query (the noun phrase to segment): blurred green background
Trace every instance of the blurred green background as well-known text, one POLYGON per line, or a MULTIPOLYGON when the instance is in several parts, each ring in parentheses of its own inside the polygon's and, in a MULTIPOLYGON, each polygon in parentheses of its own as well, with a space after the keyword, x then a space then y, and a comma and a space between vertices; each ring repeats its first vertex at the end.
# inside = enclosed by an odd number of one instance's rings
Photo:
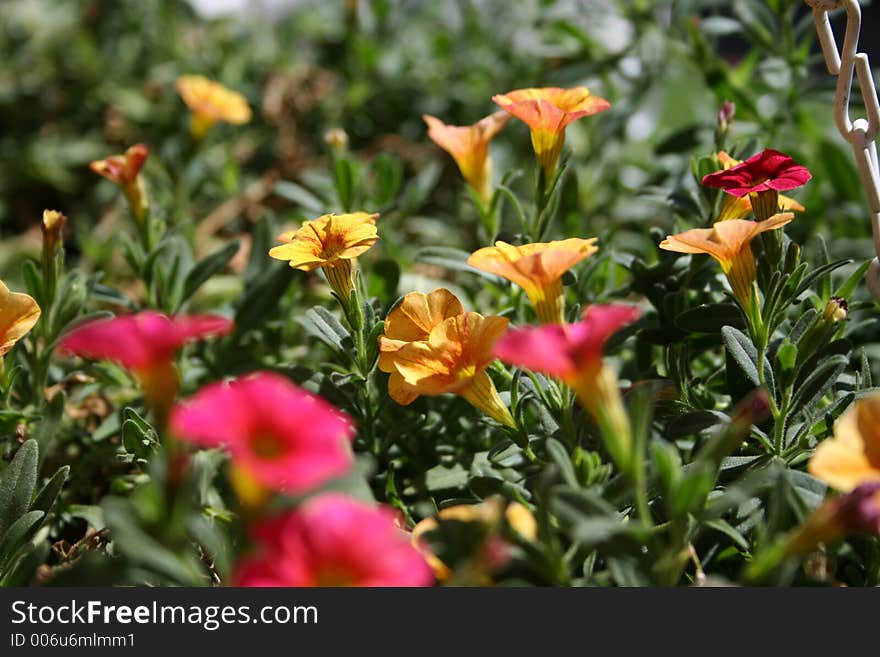
MULTIPOLYGON (((198 223, 261 180, 246 202, 216 218, 219 235, 248 233, 250 222, 263 211, 277 212, 286 221, 334 209, 321 201, 328 157, 323 138, 328 128, 345 128, 353 152, 366 163, 381 159, 373 185, 385 197, 388 247, 405 259, 409 245, 449 244, 469 249, 474 240, 454 228, 469 220, 452 160, 428 142, 420 115, 429 112, 449 123, 467 124, 494 110, 491 95, 522 86, 583 84, 612 102, 612 110, 573 125, 567 132, 574 165, 566 184, 559 234, 598 235, 603 243, 650 258, 657 244, 649 235, 651 225, 668 229, 678 210, 692 209, 691 159, 711 152, 717 110, 723 100, 733 100, 737 108, 730 145, 747 154, 765 146, 788 152, 811 168, 815 179, 799 197, 809 211, 790 228, 797 241, 816 231, 833 236, 833 256, 869 257, 867 213, 851 155, 832 122, 833 78, 824 70, 808 8, 797 0, 553 1, 450 0, 423 3, 403 0, 227 2, 163 0, 6 0, 0 9, 0 224, 3 240, 0 275, 16 280, 19 259, 38 248, 38 224, 43 208, 58 208, 72 218, 69 245, 103 267, 114 247, 117 190, 88 170, 87 163, 143 140, 152 150, 147 176, 176 221, 198 223), (172 87, 177 75, 200 72, 244 93, 257 111, 250 126, 216 130, 208 147, 184 171, 187 111, 172 87), (387 188, 418 181, 407 208, 387 188)), ((493 146, 497 172, 528 162, 529 145, 525 126, 512 124, 493 146)), ((866 6, 863 42, 868 45, 877 10, 866 6)))

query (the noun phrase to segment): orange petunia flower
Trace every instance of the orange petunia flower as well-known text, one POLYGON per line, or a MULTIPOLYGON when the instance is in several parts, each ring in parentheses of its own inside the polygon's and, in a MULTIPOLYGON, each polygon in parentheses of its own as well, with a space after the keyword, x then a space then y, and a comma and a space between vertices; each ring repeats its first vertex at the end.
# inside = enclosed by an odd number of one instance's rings
POLYGON ((149 154, 148 147, 144 144, 140 143, 130 146, 123 154, 110 156, 105 159, 93 161, 89 165, 91 170, 117 184, 122 190, 137 220, 143 221, 149 208, 144 180, 140 173, 149 154))
MULTIPOLYGON (((394 354, 402 347, 411 342, 427 340, 432 329, 447 319, 461 314, 465 311, 460 301, 446 288, 439 288, 429 293, 413 292, 406 295, 403 299, 387 316, 384 323, 384 333, 379 339, 380 351, 378 366, 381 371, 389 373, 394 382, 389 385, 404 391, 405 387, 402 376, 394 366, 394 354)), ((418 395, 414 391, 410 391, 412 397, 406 404, 411 403, 418 395)))
MULTIPOLYGON (((745 219, 752 214, 752 204, 749 195, 740 197, 730 194, 725 194, 722 202, 722 206, 717 221, 723 221, 733 219, 745 219)), ((793 198, 780 194, 778 194, 778 212, 805 212, 805 207, 793 198)), ((732 157, 725 151, 719 151, 716 156, 724 171, 728 170, 742 163, 742 161, 732 157)))
POLYGON ((503 531, 502 522, 522 538, 531 542, 536 540, 538 532, 537 522, 533 514, 524 506, 516 502, 507 503, 499 496, 495 495, 478 504, 464 504, 447 507, 439 511, 436 517, 427 517, 416 524, 411 533, 411 543, 425 558, 434 571, 436 578, 441 581, 449 579, 452 574, 451 564, 447 564, 434 553, 425 538, 425 534, 437 530, 443 522, 476 523, 482 530, 480 534, 471 574, 483 585, 492 585, 491 572, 504 567, 509 560, 509 543, 502 537, 503 531))
POLYGON ((9 352, 15 344, 19 340, 33 328, 41 314, 41 309, 33 298, 27 294, 11 292, 4 283, 0 280, 0 358, 9 352))
POLYGON ((689 230, 676 235, 669 236, 659 244, 660 248, 670 251, 692 254, 706 253, 716 259, 720 264, 732 288, 735 297, 745 309, 751 305, 751 296, 752 286, 757 277, 755 259, 751 249, 751 241, 758 235, 764 232, 778 229, 790 222, 794 217, 793 213, 779 213, 763 221, 757 222, 741 219, 734 219, 717 222, 710 228, 689 230))
POLYGON ((596 244, 597 238, 571 238, 565 240, 542 243, 533 243, 516 246, 498 240, 493 247, 485 247, 473 253, 467 261, 472 267, 501 276, 523 288, 542 323, 564 323, 564 295, 561 280, 563 274, 576 264, 598 251, 596 244))
POLYGON ((586 87, 567 89, 551 87, 549 88, 527 88, 493 96, 493 101, 513 116, 525 122, 530 128, 533 147, 547 178, 552 178, 555 171, 565 138, 565 128, 574 121, 583 117, 601 112, 610 108, 610 103, 604 99, 592 95, 586 87))
POLYGON ((231 90, 221 84, 200 75, 183 75, 176 80, 176 89, 192 113, 190 128, 191 135, 196 139, 201 139, 216 122, 223 122, 235 125, 247 124, 252 118, 252 111, 245 97, 239 93, 231 90))
POLYGON ((342 215, 327 214, 313 220, 305 221, 299 229, 284 233, 277 238, 284 243, 271 249, 268 256, 276 259, 288 261, 291 267, 305 271, 312 271, 320 267, 324 273, 331 287, 339 297, 342 303, 347 306, 353 288, 353 269, 352 262, 356 262, 356 258, 370 249, 379 240, 376 224, 379 213, 356 212, 342 215))
POLYGON ((820 442, 808 464, 808 471, 814 476, 824 481, 836 489, 847 493, 864 483, 880 482, 880 393, 875 393, 856 402, 835 424, 833 437, 820 442))
POLYGON ((481 200, 486 204, 490 202, 492 194, 491 187, 492 165, 488 152, 490 142, 506 124, 510 117, 507 113, 500 111, 487 116, 471 126, 459 126, 447 125, 433 116, 423 115, 424 120, 428 126, 428 134, 431 139, 454 158, 464 178, 473 188, 481 200))
POLYGON ((450 393, 459 395, 477 408, 504 425, 515 427, 515 422, 485 370, 495 358, 492 353, 495 343, 506 331, 509 320, 495 316, 485 317, 475 312, 460 312, 461 304, 449 291, 441 289, 426 295, 416 292, 408 294, 397 308, 386 319, 384 334, 380 336, 380 369, 391 374, 389 381, 389 395, 399 404, 408 405, 421 395, 434 396, 450 393))

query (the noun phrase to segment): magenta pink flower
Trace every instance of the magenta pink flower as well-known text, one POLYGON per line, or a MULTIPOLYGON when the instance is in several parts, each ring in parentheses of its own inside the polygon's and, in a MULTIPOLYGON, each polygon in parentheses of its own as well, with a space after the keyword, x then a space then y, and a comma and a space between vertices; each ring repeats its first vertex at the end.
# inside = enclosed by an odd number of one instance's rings
POLYGON ((145 311, 140 313, 93 321, 73 329, 62 339, 59 348, 62 353, 90 359, 107 359, 117 363, 134 373, 140 382, 150 405, 164 417, 177 392, 177 380, 173 365, 173 360, 178 350, 188 342, 201 338, 229 334, 233 328, 233 322, 220 316, 198 315, 168 317, 152 311, 145 311))
POLYGON ((718 188, 737 197, 742 197, 749 194, 773 190, 778 191, 790 190, 801 186, 811 179, 811 174, 807 168, 794 162, 792 158, 775 150, 765 149, 765 150, 733 167, 706 175, 702 180, 702 184, 708 187, 718 188))
POLYGON ((511 330, 496 344, 495 355, 506 362, 558 378, 573 386, 585 376, 592 376, 601 367, 602 351, 605 341, 623 326, 635 320, 639 313, 636 307, 617 304, 588 306, 580 322, 570 325, 552 324, 511 330))
POLYGON ((62 339, 60 347, 63 352, 91 359, 106 359, 114 361, 132 371, 147 369, 173 359, 176 353, 185 343, 202 337, 225 335, 232 331, 233 322, 220 316, 198 315, 169 317, 152 311, 145 312, 90 322, 74 329, 62 339))
POLYGON ((171 428, 180 437, 201 447, 224 447, 230 453, 233 465, 233 483, 244 503, 259 503, 268 489, 294 494, 301 494, 347 472, 353 460, 350 444, 355 429, 349 418, 324 400, 300 388, 281 376, 267 372, 259 373, 227 383, 221 382, 205 386, 192 398, 175 406, 171 416, 171 428))
POLYGON ((624 305, 610 304, 588 306, 580 322, 569 325, 551 324, 510 331, 496 343, 495 356, 507 362, 560 379, 573 389, 581 403, 599 425, 606 448, 620 470, 630 474, 633 463, 633 444, 629 419, 623 404, 616 374, 603 363, 603 348, 608 338, 623 326, 634 321, 640 315, 636 307, 624 305))
POLYGON ((297 509, 263 522, 254 528, 252 536, 257 544, 255 552, 238 564, 233 575, 235 586, 258 587, 356 586, 363 587, 401 587, 430 586, 433 581, 433 574, 425 559, 410 543, 406 535, 396 524, 396 513, 388 507, 375 507, 338 493, 330 493, 311 499, 297 509))

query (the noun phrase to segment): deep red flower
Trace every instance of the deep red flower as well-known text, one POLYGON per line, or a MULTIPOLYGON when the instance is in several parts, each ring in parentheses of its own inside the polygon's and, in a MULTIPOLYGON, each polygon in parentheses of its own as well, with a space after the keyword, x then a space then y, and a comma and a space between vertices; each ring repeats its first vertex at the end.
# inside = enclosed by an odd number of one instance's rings
POLYGON ((236 566, 232 579, 236 586, 265 587, 356 586, 365 587, 430 586, 433 581, 433 574, 425 559, 410 543, 406 535, 396 524, 397 514, 389 507, 373 506, 338 493, 328 493, 312 499, 296 509, 262 522, 254 528, 252 535, 257 544, 256 550, 236 566))
POLYGON ((811 174, 807 168, 794 162, 793 158, 774 150, 767 149, 729 169, 715 172, 707 175, 702 179, 702 184, 708 187, 718 188, 737 197, 742 197, 752 193, 774 190, 784 191, 800 187, 812 178, 811 174))

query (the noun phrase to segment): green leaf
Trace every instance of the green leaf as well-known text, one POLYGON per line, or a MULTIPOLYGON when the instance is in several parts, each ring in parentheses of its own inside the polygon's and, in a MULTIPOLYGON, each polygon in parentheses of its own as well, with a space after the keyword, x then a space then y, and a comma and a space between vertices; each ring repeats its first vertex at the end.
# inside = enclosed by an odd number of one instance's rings
POLYGON ((757 368, 757 349, 748 337, 740 331, 730 326, 724 326, 721 332, 728 352, 751 383, 756 387, 761 385, 757 368))
POLYGON ((334 178, 337 195, 340 205, 346 212, 351 211, 355 185, 355 176, 354 167, 351 161, 345 158, 338 158, 334 164, 334 178))
POLYGON ((278 300, 285 292, 294 276, 293 270, 285 264, 278 263, 275 267, 269 267, 253 280, 253 284, 247 287, 235 315, 235 332, 240 334, 265 322, 266 317, 271 315, 278 305, 278 300))
POLYGON ((41 420, 36 426, 31 434, 32 438, 36 441, 39 454, 46 454, 49 446, 56 438, 64 416, 64 412, 67 396, 63 391, 59 391, 46 405, 43 410, 43 415, 41 420))
POLYGON ((239 250, 240 244, 239 240, 234 240, 203 259, 190 270, 183 283, 183 290, 180 301, 181 304, 193 296, 202 285, 214 275, 222 270, 239 250))
POLYGON ((274 189, 275 194, 298 205, 305 213, 318 215, 323 214, 326 210, 326 203, 311 192, 300 185, 289 181, 282 180, 276 183, 274 189))
POLYGON ((2 572, 11 559, 17 549, 27 541, 28 539, 38 528, 45 515, 44 511, 30 511, 20 516, 8 529, 4 534, 0 535, 0 572, 2 572))
POLYGON ((498 277, 475 268, 467 264, 467 259, 471 256, 470 252, 465 251, 449 247, 427 247, 419 250, 414 257, 416 261, 434 265, 455 271, 460 271, 474 273, 493 281, 501 281, 498 277))
POLYGON ((425 474, 425 487, 430 492, 447 489, 463 488, 467 483, 469 475, 468 470, 464 469, 460 464, 456 463, 453 467, 449 467, 442 465, 438 465, 428 470, 425 474))
POLYGON ((551 460, 556 464, 559 469, 564 481, 575 489, 580 486, 570 457, 565 447, 557 440, 553 438, 548 438, 545 443, 545 447, 551 460))
POLYGON ((704 304, 687 310, 677 315, 674 320, 675 325, 682 330, 694 333, 719 333, 724 326, 730 326, 740 329, 745 328, 746 324, 740 310, 735 304, 724 303, 704 304))
POLYGON ((345 351, 344 341, 350 340, 350 334, 333 313, 321 306, 317 306, 306 311, 305 316, 296 318, 309 334, 317 338, 329 346, 341 352, 345 351))
POLYGON ((686 472, 678 487, 669 495, 668 506, 670 515, 674 517, 683 517, 690 513, 695 513, 702 509, 709 493, 713 488, 716 476, 715 470, 707 463, 695 462, 686 472))
POLYGON ((848 356, 838 354, 829 357, 821 362, 817 366, 804 381, 797 390, 792 398, 791 409, 792 414, 805 410, 809 410, 820 401, 822 397, 836 385, 838 378, 847 366, 849 362, 848 356))
POLYGON ((12 524, 28 510, 37 481, 38 449, 36 440, 30 439, 22 444, 12 461, 0 476, 0 537, 13 525, 12 524))
POLYGON ((33 502, 30 507, 31 510, 43 511, 48 514, 55 502, 69 476, 70 467, 65 465, 58 469, 56 472, 37 494, 33 502))

